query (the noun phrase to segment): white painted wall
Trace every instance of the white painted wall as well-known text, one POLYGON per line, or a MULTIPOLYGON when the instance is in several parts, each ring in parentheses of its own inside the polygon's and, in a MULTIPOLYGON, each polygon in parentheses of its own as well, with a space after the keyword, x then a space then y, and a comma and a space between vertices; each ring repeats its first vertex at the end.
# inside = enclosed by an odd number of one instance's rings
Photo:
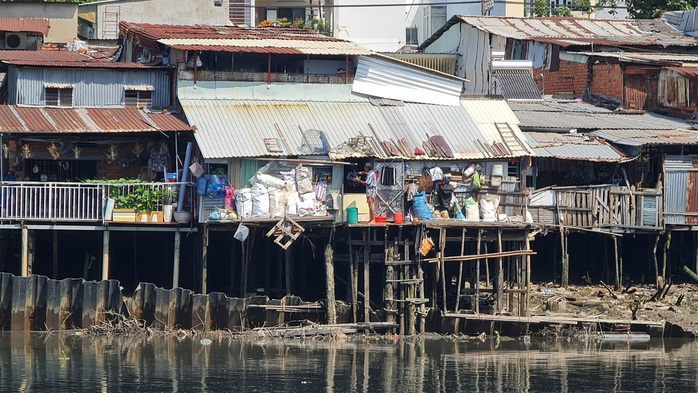
POLYGON ((50 27, 48 35, 44 39, 44 43, 49 43, 64 44, 77 37, 77 15, 78 5, 65 3, 13 3, 0 2, 0 16, 4 17, 41 18, 49 20, 50 27))
MULTIPOLYGON (((335 38, 344 39, 357 43, 371 50, 379 52, 394 52, 401 48, 405 45, 405 27, 404 22, 406 9, 405 0, 381 0, 379 4, 396 4, 391 6, 379 7, 364 7, 334 8, 332 23, 335 38)), ((335 0, 335 5, 367 5, 367 0, 335 0)))
MULTIPOLYGON (((118 12, 118 21, 126 21, 136 23, 167 24, 176 25, 229 25, 229 9, 227 0, 221 0, 217 3, 213 0, 116 0, 84 4, 90 8, 96 7, 97 26, 95 28, 95 39, 113 39, 112 23, 105 25, 105 18, 111 17, 111 13, 118 12), (109 27, 107 34, 104 34, 104 26, 109 27)), ((118 37, 118 22, 116 33, 118 37)))

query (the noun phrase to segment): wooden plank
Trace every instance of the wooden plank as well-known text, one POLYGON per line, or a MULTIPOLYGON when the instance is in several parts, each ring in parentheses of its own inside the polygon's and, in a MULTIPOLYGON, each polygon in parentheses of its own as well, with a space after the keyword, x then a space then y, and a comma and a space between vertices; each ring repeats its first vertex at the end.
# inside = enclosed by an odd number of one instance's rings
MULTIPOLYGON (((524 255, 536 255, 537 252, 529 250, 518 250, 514 251, 511 251, 488 253, 476 255, 457 256, 445 257, 443 259, 444 262, 451 262, 470 261, 482 259, 502 258, 507 257, 517 256, 524 255)), ((440 261, 440 258, 428 258, 423 260, 432 263, 436 263, 440 261)))

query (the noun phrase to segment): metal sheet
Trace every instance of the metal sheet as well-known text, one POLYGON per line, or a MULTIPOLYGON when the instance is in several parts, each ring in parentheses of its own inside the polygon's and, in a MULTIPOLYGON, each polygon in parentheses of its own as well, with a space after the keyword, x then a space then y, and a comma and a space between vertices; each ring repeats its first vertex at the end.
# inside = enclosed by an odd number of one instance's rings
POLYGON ((667 155, 665 158, 664 167, 666 179, 665 186, 665 220, 666 224, 685 224, 686 220, 684 214, 670 214, 673 213, 685 213, 687 204, 688 174, 692 168, 693 156, 687 156, 667 155))
MULTIPOLYGON (((422 144, 430 136, 441 135, 454 153, 453 159, 480 159, 496 156, 491 151, 477 147, 503 143, 502 136, 493 137, 482 131, 462 106, 450 106, 406 103, 400 106, 374 106, 369 101, 347 102, 272 101, 179 98, 190 124, 197 127, 195 136, 205 158, 221 158, 308 154, 303 148, 303 131, 322 130, 331 148, 341 154, 351 155, 340 148, 352 139, 362 135, 377 142, 405 140, 410 153, 417 147, 423 149, 422 144), (286 141, 284 152, 274 153, 268 151, 263 138, 279 138, 286 141)), ((388 158, 388 154, 381 149, 375 152, 376 157, 388 158)), ((446 157, 432 156, 419 159, 446 159, 446 157)), ((358 152, 355 156, 365 156, 368 154, 358 152)), ((410 159, 409 155, 396 157, 410 159)), ((191 96, 185 92, 180 97, 191 96)))
POLYGON ((0 31, 13 32, 18 32, 39 33, 45 36, 48 35, 50 25, 48 19, 34 18, 22 18, 0 17, 0 31))

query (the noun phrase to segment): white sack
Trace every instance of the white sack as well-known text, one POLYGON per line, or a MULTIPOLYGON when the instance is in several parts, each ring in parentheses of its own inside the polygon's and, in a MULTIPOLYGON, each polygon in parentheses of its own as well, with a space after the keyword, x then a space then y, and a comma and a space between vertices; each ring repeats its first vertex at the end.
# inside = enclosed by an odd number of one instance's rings
POLYGON ((253 186, 251 190, 252 200, 252 219, 266 218, 270 218, 269 203, 269 196, 268 189, 263 185, 258 183, 253 186))
POLYGON ((246 219, 250 219, 252 216, 253 205, 252 201, 251 188, 245 188, 243 189, 239 189, 235 191, 235 200, 236 208, 238 215, 239 219, 243 220, 246 219))

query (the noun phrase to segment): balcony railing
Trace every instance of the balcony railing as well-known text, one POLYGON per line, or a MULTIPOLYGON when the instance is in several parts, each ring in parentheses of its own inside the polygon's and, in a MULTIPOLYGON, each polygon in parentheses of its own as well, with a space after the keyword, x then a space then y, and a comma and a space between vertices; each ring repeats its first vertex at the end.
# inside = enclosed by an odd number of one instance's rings
MULTIPOLYGON (((118 188, 120 195, 128 195, 140 187, 150 190, 165 190, 170 191, 172 195, 179 192, 181 183, 151 183, 107 184, 60 182, 40 182, 14 181, 0 183, 0 220, 5 221, 83 222, 88 223, 104 223, 105 204, 108 197, 113 194, 113 190, 118 188)), ((193 212, 193 184, 187 182, 185 202, 186 210, 193 212)), ((162 210, 162 200, 155 204, 156 210, 162 210)))

